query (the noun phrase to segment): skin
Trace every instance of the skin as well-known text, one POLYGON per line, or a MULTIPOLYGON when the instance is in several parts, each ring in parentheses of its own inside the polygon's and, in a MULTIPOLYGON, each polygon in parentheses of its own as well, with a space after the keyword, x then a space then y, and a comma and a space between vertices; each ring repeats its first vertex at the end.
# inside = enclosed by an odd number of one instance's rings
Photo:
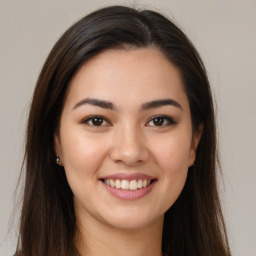
POLYGON ((122 50, 118 49, 107 50, 88 61, 80 68, 71 81, 67 94, 61 117, 59 133, 55 135, 55 151, 59 154, 61 163, 64 167, 68 181, 74 195, 74 204, 78 227, 76 243, 81 255, 132 255, 136 256, 145 255, 161 255, 161 238, 164 214, 173 204, 181 193, 186 180, 188 169, 194 162, 197 148, 201 134, 201 129, 193 133, 188 99, 178 70, 159 50, 151 48, 122 50), (150 175, 157 179, 150 192, 141 198, 134 200, 122 200, 109 193, 99 178, 116 173, 141 173, 150 175), (86 103, 76 106, 78 102, 86 98, 98 99, 110 102, 115 105, 115 109, 107 109, 86 103), (181 106, 169 105, 164 105, 147 109, 141 109, 144 103, 166 98, 174 100, 181 106), (101 115, 104 119, 100 126, 94 126, 91 120, 84 122, 90 115, 101 115), (153 118, 157 115, 164 115, 170 117, 172 122, 162 118, 160 123, 153 118))

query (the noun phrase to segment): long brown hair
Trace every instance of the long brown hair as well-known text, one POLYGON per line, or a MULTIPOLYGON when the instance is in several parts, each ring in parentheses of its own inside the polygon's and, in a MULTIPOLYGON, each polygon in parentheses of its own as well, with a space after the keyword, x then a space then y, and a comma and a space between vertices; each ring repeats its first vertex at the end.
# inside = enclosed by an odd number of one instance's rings
POLYGON ((189 100, 193 126, 195 130, 203 123, 204 129, 197 151, 197 156, 194 166, 190 168, 185 186, 181 194, 173 206, 165 213, 162 243, 162 251, 168 255, 183 256, 229 256, 230 254, 224 222, 217 190, 216 177, 217 162, 215 120, 211 92, 205 68, 198 53, 190 41, 174 23, 160 14, 149 10, 139 11, 131 8, 120 6, 111 6, 94 12, 83 18, 66 31, 56 44, 50 53, 43 67, 34 92, 27 127, 25 156, 24 160, 25 184, 21 217, 19 240, 16 255, 31 256, 67 256, 78 255, 73 242, 76 228, 76 222, 73 203, 73 195, 66 178, 63 168, 55 164, 55 154, 53 146, 54 134, 57 131, 67 89, 71 78, 82 64, 102 51, 111 48, 131 46, 136 48, 155 47, 161 51, 179 70, 182 76, 184 87, 189 100))

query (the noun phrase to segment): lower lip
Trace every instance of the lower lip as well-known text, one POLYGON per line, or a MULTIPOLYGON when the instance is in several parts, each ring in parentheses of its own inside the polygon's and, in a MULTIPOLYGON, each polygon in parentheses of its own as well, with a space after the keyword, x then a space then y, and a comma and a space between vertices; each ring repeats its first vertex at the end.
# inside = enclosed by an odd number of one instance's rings
POLYGON ((134 200, 139 199, 145 196, 149 193, 150 193, 156 181, 154 181, 149 185, 147 187, 135 190, 128 190, 118 189, 114 187, 112 187, 101 181, 104 186, 107 190, 111 194, 116 197, 120 199, 127 200, 134 200))

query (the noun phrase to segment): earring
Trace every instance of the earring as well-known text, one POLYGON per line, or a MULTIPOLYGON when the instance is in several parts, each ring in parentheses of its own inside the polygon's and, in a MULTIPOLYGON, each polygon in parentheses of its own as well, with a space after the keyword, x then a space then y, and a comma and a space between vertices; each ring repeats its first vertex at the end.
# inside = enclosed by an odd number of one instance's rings
POLYGON ((59 165, 60 165, 60 159, 58 154, 56 154, 56 164, 59 165))

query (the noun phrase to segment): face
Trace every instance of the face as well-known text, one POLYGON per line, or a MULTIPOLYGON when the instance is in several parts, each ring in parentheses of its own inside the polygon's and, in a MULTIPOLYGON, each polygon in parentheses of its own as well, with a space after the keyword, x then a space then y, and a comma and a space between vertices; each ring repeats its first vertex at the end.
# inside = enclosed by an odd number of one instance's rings
POLYGON ((153 223, 162 222, 164 213, 172 206, 183 189, 189 167, 193 164, 195 157, 195 151, 200 138, 200 132, 192 133, 192 128, 189 104, 178 69, 168 61, 160 51, 150 48, 129 50, 108 50, 91 59, 80 68, 70 83, 61 117, 59 133, 55 137, 55 149, 65 170, 68 182, 74 195, 74 205, 77 218, 81 221, 89 219, 114 227, 125 229, 132 229, 141 228, 153 223))

